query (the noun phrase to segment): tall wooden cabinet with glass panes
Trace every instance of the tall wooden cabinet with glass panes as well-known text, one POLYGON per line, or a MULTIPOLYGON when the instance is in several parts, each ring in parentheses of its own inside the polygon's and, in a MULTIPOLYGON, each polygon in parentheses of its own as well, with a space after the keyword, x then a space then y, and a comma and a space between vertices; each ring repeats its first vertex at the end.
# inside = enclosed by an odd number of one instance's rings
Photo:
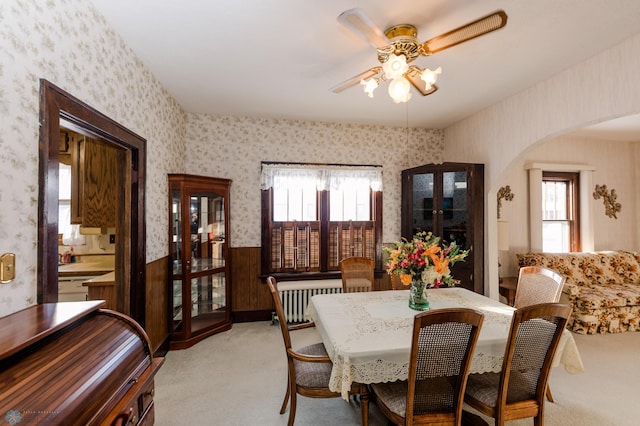
POLYGON ((448 242, 454 242, 470 252, 465 261, 456 263, 451 269, 453 277, 461 281, 460 286, 479 293, 484 293, 483 277, 484 249, 483 233, 484 229, 484 164, 451 163, 429 164, 402 171, 402 194, 401 225, 402 237, 409 239, 420 231, 430 232, 448 242))
POLYGON ((172 328, 170 342, 170 349, 186 349, 211 334, 230 329, 231 325, 230 281, 229 276, 230 267, 227 259, 229 251, 229 188, 232 181, 225 179, 179 174, 169 174, 170 215, 170 258, 172 262, 170 268, 172 328))

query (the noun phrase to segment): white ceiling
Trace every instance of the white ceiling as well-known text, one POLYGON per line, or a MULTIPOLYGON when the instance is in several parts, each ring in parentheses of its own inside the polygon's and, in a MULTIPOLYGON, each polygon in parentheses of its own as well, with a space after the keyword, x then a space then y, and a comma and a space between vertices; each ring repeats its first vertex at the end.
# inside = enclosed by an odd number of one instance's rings
POLYGON ((567 135, 573 137, 581 137, 593 139, 597 139, 627 142, 640 142, 640 115, 631 115, 599 123, 580 129, 574 131, 567 135))
POLYGON ((640 0, 630 0, 384 0, 356 1, 251 0, 239 1, 183 0, 91 0, 173 97, 187 112, 340 122, 362 123, 433 128, 443 128, 499 101, 515 94, 640 32, 640 0), (337 95, 329 91, 332 86, 378 64, 375 49, 339 24, 335 19, 342 11, 358 6, 382 29, 401 23, 414 24, 418 29, 418 38, 424 41, 500 9, 509 15, 506 27, 431 56, 418 58, 414 64, 433 69, 441 65, 443 71, 438 80, 439 91, 423 98, 416 91, 408 104, 394 104, 386 93, 386 87, 379 88, 374 99, 369 99, 357 85, 337 95))

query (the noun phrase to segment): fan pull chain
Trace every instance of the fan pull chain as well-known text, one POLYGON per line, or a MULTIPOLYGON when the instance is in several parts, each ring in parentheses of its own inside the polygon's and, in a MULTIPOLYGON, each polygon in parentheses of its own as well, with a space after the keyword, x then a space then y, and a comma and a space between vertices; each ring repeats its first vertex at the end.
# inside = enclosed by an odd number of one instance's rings
POLYGON ((408 147, 409 141, 409 104, 407 101, 406 106, 406 144, 408 147))

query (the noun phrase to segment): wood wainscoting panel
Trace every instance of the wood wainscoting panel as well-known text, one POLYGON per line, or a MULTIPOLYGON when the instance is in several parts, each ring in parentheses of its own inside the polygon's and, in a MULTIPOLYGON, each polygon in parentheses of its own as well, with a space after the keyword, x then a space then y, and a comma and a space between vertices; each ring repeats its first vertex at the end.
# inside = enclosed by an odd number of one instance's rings
POLYGON ((241 321, 247 318, 263 319, 264 313, 269 312, 268 317, 270 320, 270 313, 273 309, 273 304, 271 296, 265 283, 259 278, 261 271, 261 247, 238 247, 236 248, 231 248, 231 280, 232 302, 232 312, 234 316, 234 321, 237 319, 241 321))
POLYGON ((145 321, 145 330, 152 344, 152 353, 155 353, 164 343, 168 342, 169 332, 169 294, 168 271, 168 255, 146 264, 146 298, 145 321))
POLYGON ((388 273, 384 272, 380 277, 375 277, 374 288, 376 290, 392 290, 392 287, 390 277, 388 273))

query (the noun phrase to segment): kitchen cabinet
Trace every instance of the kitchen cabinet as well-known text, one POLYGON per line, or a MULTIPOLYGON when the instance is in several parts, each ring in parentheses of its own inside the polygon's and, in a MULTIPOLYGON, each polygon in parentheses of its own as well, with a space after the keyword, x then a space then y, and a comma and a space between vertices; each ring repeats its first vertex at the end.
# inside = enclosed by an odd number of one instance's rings
POLYGON ((71 133, 69 144, 68 149, 71 159, 71 223, 89 227, 103 228, 115 227, 119 192, 117 188, 123 184, 117 181, 121 175, 118 171, 124 162, 123 151, 106 142, 77 134, 71 133))
POLYGON ((59 277, 58 282, 58 302, 86 301, 89 300, 87 288, 82 285, 84 281, 94 278, 92 277, 78 276, 80 277, 59 277))
POLYGON ((95 300, 106 300, 107 304, 106 308, 116 310, 115 295, 115 279, 114 264, 115 260, 113 255, 95 255, 86 254, 78 256, 80 261, 74 263, 62 264, 58 266, 58 301, 61 302, 95 300), (100 287, 101 283, 104 285, 111 285, 111 288, 104 289, 100 287))
POLYGON ((226 179, 180 174, 169 174, 169 239, 170 253, 171 319, 172 329, 170 341, 170 349, 184 349, 215 333, 231 329, 230 268, 228 260, 229 248, 229 190, 231 181, 226 179))
POLYGON ((105 304, 104 308, 113 310, 117 310, 117 301, 115 272, 112 272, 84 281, 82 285, 87 289, 88 300, 104 300, 105 304))
POLYGON ((60 129, 59 150, 60 162, 65 164, 70 165, 71 159, 71 152, 75 144, 77 144, 78 139, 82 139, 84 137, 77 133, 62 128, 60 129))
POLYGON ((484 255, 484 242, 483 238, 484 226, 484 164, 450 163, 429 164, 402 171, 402 188, 401 231, 403 237, 409 239, 418 232, 423 231, 431 232, 449 243, 454 241, 461 247, 470 251, 465 261, 456 263, 452 268, 452 276, 461 281, 461 286, 479 293, 484 293, 483 273, 484 255))

